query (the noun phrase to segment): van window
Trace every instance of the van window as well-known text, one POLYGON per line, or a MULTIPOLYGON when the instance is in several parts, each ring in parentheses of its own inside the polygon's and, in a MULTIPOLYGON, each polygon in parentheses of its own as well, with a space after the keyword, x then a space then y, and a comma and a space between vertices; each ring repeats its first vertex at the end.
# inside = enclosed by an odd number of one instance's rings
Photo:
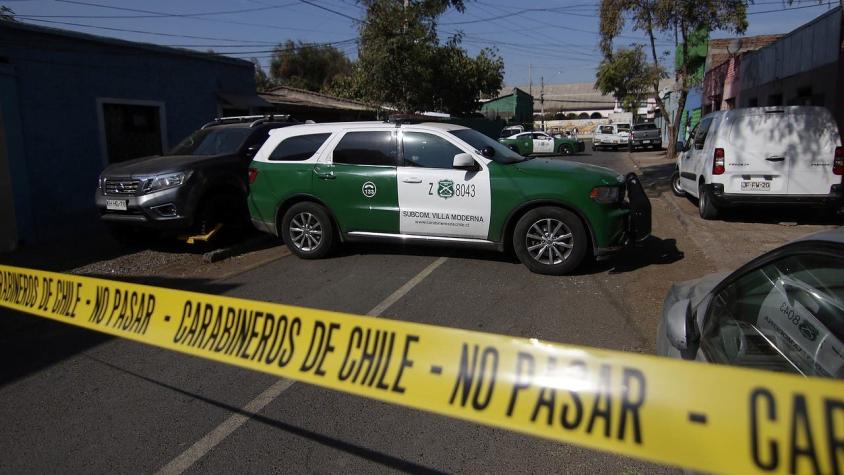
POLYGON ((694 138, 695 148, 699 150, 703 149, 706 139, 708 135, 709 129, 713 120, 711 117, 705 119, 701 122, 699 127, 697 127, 697 131, 694 138))
POLYGON ((369 132, 349 132, 340 140, 333 153, 333 162, 342 164, 396 166, 397 151, 396 140, 392 131, 371 131, 369 132))
POLYGON ((329 133, 322 133, 320 134, 312 134, 289 137, 281 141, 273 151, 268 158, 271 161, 303 161, 311 158, 331 134, 329 133))

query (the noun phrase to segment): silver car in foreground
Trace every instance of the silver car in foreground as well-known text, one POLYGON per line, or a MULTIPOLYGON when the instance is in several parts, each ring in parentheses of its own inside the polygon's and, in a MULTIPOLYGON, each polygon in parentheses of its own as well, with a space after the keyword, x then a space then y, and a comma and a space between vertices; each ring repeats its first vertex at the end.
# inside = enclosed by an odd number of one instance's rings
POLYGON ((697 280, 676 284, 670 290, 665 300, 657 338, 658 355, 822 377, 844 379, 844 227, 801 238, 755 259, 731 274, 710 275, 697 280))

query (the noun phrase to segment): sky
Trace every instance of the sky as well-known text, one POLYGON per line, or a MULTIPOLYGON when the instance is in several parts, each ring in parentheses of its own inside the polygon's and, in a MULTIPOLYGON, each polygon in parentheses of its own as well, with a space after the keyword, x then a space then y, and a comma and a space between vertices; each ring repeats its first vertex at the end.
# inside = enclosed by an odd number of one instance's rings
MULTIPOLYGON (((12 9, 20 21, 41 25, 130 40, 202 50, 211 49, 234 57, 255 58, 268 66, 273 46, 288 39, 312 43, 331 43, 352 58, 356 57, 358 25, 365 15, 364 9, 354 0, 0 0, 0 4, 12 9)), ((496 48, 505 61, 505 85, 524 85, 531 78, 538 85, 542 77, 547 84, 593 81, 601 56, 598 50, 598 0, 467 0, 465 12, 449 11, 439 19, 438 33, 442 41, 459 31, 464 34, 463 45, 472 55, 486 47, 496 48)), ((820 6, 818 0, 794 0, 790 5, 781 0, 756 0, 749 8, 747 35, 787 33, 839 4, 838 0, 820 6)), ((644 33, 627 29, 616 42, 618 46, 647 42, 644 33)), ((671 38, 658 38, 659 50, 673 50, 671 38)), ((714 38, 734 36, 726 32, 712 32, 714 38)))

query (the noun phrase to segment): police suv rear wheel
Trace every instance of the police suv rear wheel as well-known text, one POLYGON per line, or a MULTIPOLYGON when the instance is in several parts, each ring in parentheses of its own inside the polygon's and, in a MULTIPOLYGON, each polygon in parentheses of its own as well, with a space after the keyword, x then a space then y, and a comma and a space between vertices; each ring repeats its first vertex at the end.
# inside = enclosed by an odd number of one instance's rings
POLYGON ((284 215, 282 222, 282 237, 285 243, 292 252, 301 258, 314 259, 325 257, 332 249, 335 241, 335 231, 332 221, 322 206, 314 203, 305 202, 293 205, 284 215))
POLYGON ((513 244, 515 252, 520 261, 533 272, 550 275, 562 275, 573 271, 583 260, 588 247, 587 234, 579 218, 571 212, 558 207, 541 207, 530 211, 520 218, 514 229, 513 244))

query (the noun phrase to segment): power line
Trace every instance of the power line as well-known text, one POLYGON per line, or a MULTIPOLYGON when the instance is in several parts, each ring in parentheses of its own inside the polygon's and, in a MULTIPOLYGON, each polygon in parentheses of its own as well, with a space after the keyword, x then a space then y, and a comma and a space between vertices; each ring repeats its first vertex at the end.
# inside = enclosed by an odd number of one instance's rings
MULTIPOLYGON (((235 10, 179 14, 173 13, 164 13, 125 7, 121 7, 81 1, 75 0, 53 0, 62 3, 89 6, 140 13, 152 14, 152 17, 196 17, 235 14, 276 9, 295 5, 299 4, 296 2, 269 6, 235 10)), ((94 16, 89 16, 88 18, 111 18, 107 16, 102 17, 94 16)), ((44 15, 39 17, 46 18, 59 16, 44 15)), ((133 18, 132 16, 114 17, 117 18, 133 18)), ((85 16, 78 16, 78 18, 86 18, 85 16)))
POLYGON ((778 9, 750 12, 747 13, 748 16, 751 15, 771 13, 783 12, 802 9, 819 7, 832 5, 832 2, 825 3, 820 3, 814 4, 795 7, 789 7, 778 9))
POLYGON ((364 23, 366 22, 360 19, 344 13, 312 2, 307 0, 298 0, 302 3, 318 8, 343 17, 351 20, 357 23, 364 23))

